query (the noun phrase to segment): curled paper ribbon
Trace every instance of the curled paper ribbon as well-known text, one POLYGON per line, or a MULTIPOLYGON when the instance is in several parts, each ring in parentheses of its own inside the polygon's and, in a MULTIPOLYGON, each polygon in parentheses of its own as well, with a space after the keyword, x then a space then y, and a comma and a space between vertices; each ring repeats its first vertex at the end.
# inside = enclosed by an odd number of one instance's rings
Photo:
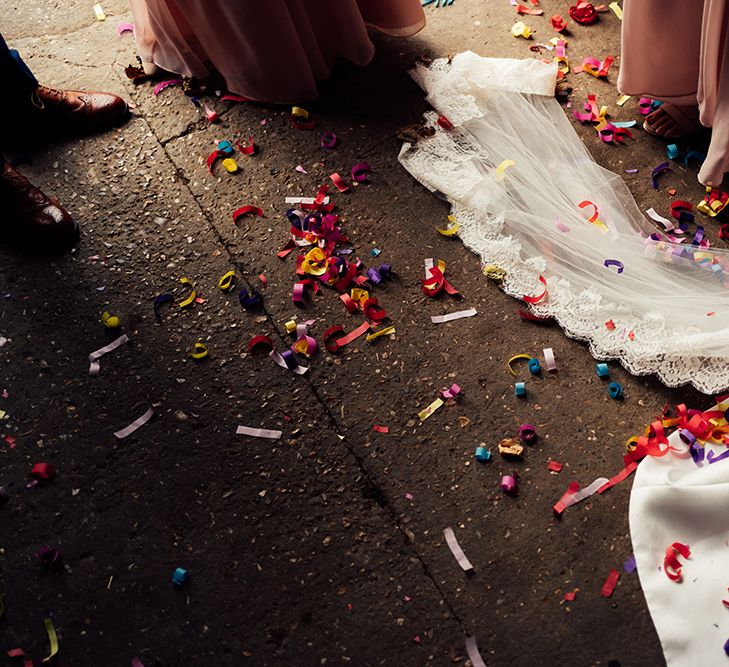
POLYGON ((232 215, 233 221, 237 224, 238 219, 244 215, 248 214, 252 214, 261 217, 265 217, 262 209, 254 206, 246 205, 235 210, 232 215))
POLYGON ((235 283, 236 276, 234 271, 229 271, 222 276, 219 280, 218 285, 221 291, 228 291, 232 289, 235 283))
POLYGON ((371 167, 368 163, 364 162, 360 162, 351 168, 351 177, 353 181, 361 183, 366 182, 368 177, 368 173, 372 171, 371 167))
POLYGON ((569 8, 569 14, 571 18, 579 23, 587 25, 594 23, 598 19, 598 15, 594 6, 590 2, 581 1, 569 8))
POLYGON ((441 389, 441 397, 444 399, 454 399, 462 393, 462 388, 458 384, 454 383, 448 388, 441 389))
POLYGON ((532 34, 531 28, 527 26, 523 21, 519 21, 514 23, 511 29, 511 34, 516 38, 520 37, 525 39, 529 39, 532 34))
POLYGON ((255 100, 250 99, 243 96, 230 94, 226 94, 219 98, 223 101, 227 101, 237 103, 251 102, 255 100))
POLYGON ((154 413, 153 409, 150 407, 145 413, 126 427, 112 434, 119 439, 123 439, 127 437, 151 419, 154 413))
POLYGON ((160 94, 164 89, 174 86, 180 85, 184 82, 180 79, 172 79, 163 81, 156 84, 153 89, 153 94, 156 96, 160 94))
POLYGON ((223 159, 222 163, 225 169, 230 173, 234 173, 238 171, 238 165, 236 161, 232 158, 228 157, 228 158, 223 159))
POLYGON ((500 485, 501 490, 508 495, 516 495, 517 491, 517 482, 515 476, 511 475, 504 475, 501 480, 500 485))
POLYGON ((341 176, 337 172, 333 172, 329 177, 332 181, 337 189, 341 192, 346 192, 350 189, 341 176))
POLYGON ((653 168, 651 176, 652 181, 652 185, 655 190, 659 190, 659 186, 657 178, 660 175, 667 172, 672 171, 671 167, 669 162, 665 162, 653 168))
POLYGON ((542 293, 536 296, 523 295, 522 299, 529 304, 535 304, 540 302, 546 298, 548 293, 547 282, 545 278, 540 275, 538 280, 544 285, 544 289, 542 293))
POLYGON ((690 558, 690 547, 679 542, 675 542, 666 549, 663 565, 666 576, 672 581, 679 583, 682 581, 682 565, 676 556, 680 555, 684 558, 690 558))
POLYGON ((559 15, 553 15, 550 20, 554 30, 561 33, 567 28, 567 23, 563 17, 559 15))
POLYGON ((309 118, 309 113, 304 108, 293 106, 289 118, 290 123, 295 129, 304 130, 312 130, 315 126, 315 122, 309 118))
POLYGON ((536 429, 533 425, 524 423, 520 426, 518 431, 520 439, 527 444, 533 444, 538 439, 538 435, 536 429))
POLYGON ((127 23, 119 23, 116 27, 116 33, 120 36, 126 32, 134 33, 134 25, 131 23, 125 22, 127 23))
POLYGON ((453 529, 450 527, 446 527, 443 532, 447 545, 456 559, 460 567, 467 573, 472 573, 474 569, 472 565, 461 548, 456 538, 453 529))
POLYGON ((47 663, 51 661, 59 651, 59 644, 54 624, 50 618, 46 618, 44 621, 45 628, 48 636, 50 647, 49 655, 43 659, 42 663, 47 663))
POLYGON ((366 336, 365 340, 368 342, 375 340, 380 337, 397 333, 394 326, 387 326, 380 330, 366 336))
POLYGON ((197 293, 191 281, 187 277, 182 277, 179 281, 183 286, 189 287, 190 291, 190 295, 177 305, 181 308, 188 307, 194 303, 197 296, 197 293))
POLYGON ((455 296, 459 294, 457 290, 445 279, 445 275, 446 263, 442 260, 437 260, 437 265, 433 265, 433 259, 427 259, 425 263, 426 269, 426 279, 421 280, 422 285, 421 290, 428 296, 432 297, 444 290, 449 294, 455 296))
POLYGON ((566 508, 576 504, 589 497, 595 494, 602 486, 606 484, 609 480, 605 478, 597 478, 588 486, 579 490, 579 485, 573 482, 569 486, 567 491, 553 507, 554 514, 561 515, 566 508))
POLYGON ((457 233, 460 228, 460 224, 459 224, 454 216, 448 215, 449 225, 445 229, 437 228, 435 229, 442 235, 448 237, 452 237, 457 233))
POLYGON ((331 353, 336 353, 340 349, 368 331, 372 325, 368 322, 367 321, 349 333, 333 341, 334 334, 343 333, 344 329, 340 326, 335 326, 331 327, 324 333, 323 337, 325 348, 331 353))
POLYGON ((208 350, 204 343, 198 341, 194 344, 192 349, 190 353, 191 358, 197 360, 202 359, 208 356, 208 350))
POLYGON ((261 294, 257 289, 253 289, 251 295, 246 288, 240 290, 239 295, 239 301, 242 307, 247 310, 252 310, 261 306, 263 302, 263 298, 261 294))
POLYGON ((529 8, 525 6, 520 4, 516 4, 515 7, 517 13, 521 15, 534 15, 536 16, 543 15, 543 10, 539 8, 529 8))
POLYGON ((161 306, 165 304, 174 302, 174 298, 172 294, 167 293, 161 294, 155 297, 153 304, 156 319, 161 322, 161 316, 160 312, 161 306))
POLYGON ((506 174, 506 169, 516 165, 515 161, 508 159, 501 162, 496 168, 494 172, 495 177, 498 182, 503 182, 506 174))
POLYGON ((244 146, 239 142, 241 141, 236 141, 236 145, 239 151, 243 154, 249 156, 254 155, 257 149, 256 145, 255 145, 253 136, 249 136, 248 144, 244 146))
POLYGON ((508 360, 507 365, 510 372, 513 376, 517 376, 517 372, 512 368, 512 362, 520 359, 524 359, 528 361, 531 360, 531 356, 527 354, 522 353, 513 356, 508 360))
POLYGON ((88 359, 90 363, 89 372, 90 375, 95 376, 99 374, 100 370, 100 366, 99 359, 106 354, 116 349, 129 341, 128 335, 124 334, 105 346, 89 354, 88 359))
POLYGON ((603 62, 593 57, 585 58, 583 62, 583 70, 595 77, 607 77, 608 72, 614 61, 614 56, 608 56, 603 62))
POLYGON ((282 431, 278 430, 272 430, 260 428, 255 428, 239 425, 236 430, 236 435, 245 435, 258 438, 275 439, 280 439, 282 435, 282 431))
POLYGON ((334 132, 329 131, 325 131, 322 136, 320 142, 321 147, 330 150, 334 149, 336 146, 338 141, 337 136, 334 132))
POLYGON ((621 261, 613 259, 606 259, 604 262, 604 267, 609 268, 612 266, 616 267, 618 275, 619 274, 623 273, 624 269, 624 265, 621 261))
POLYGON ((594 210, 593 214, 588 218, 588 222, 589 222, 600 228, 605 232, 608 230, 607 226, 603 222, 599 220, 599 210, 597 205, 590 201, 586 200, 579 203, 578 207, 584 210, 585 208, 592 207, 594 210))

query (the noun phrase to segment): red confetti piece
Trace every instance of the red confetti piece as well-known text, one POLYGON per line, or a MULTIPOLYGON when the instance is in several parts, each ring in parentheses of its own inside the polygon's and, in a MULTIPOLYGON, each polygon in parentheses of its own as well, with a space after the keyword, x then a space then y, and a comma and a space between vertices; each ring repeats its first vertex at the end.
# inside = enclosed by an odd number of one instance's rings
POLYGON ((548 295, 547 283, 546 279, 540 275, 539 280, 544 286, 544 291, 540 294, 536 296, 530 296, 526 295, 522 297, 524 301, 530 304, 535 304, 540 302, 548 295))
POLYGON ((389 433, 389 427, 385 426, 377 425, 373 425, 373 430, 378 432, 381 433, 385 434, 389 433))
POLYGON ((255 215, 259 217, 265 217, 262 208, 247 205, 240 208, 233 212, 232 216, 234 223, 238 224, 237 223, 238 218, 244 216, 242 215, 251 214, 255 215))
POLYGON ((8 434, 3 437, 3 440, 9 445, 10 449, 14 449, 16 446, 16 439, 15 437, 8 434))
POLYGON ((335 172, 329 176, 329 177, 340 192, 347 192, 349 189, 349 187, 338 173, 335 172))
POLYGON ((453 125, 449 119, 442 115, 438 117, 437 122, 438 125, 445 130, 449 130, 453 129, 453 125))
POLYGON ((598 19, 598 15, 594 6, 588 2, 581 1, 569 8, 569 14, 571 18, 579 23, 587 25, 594 23, 598 19))
POLYGON ((371 326, 369 322, 365 322, 357 328, 342 337, 335 340, 331 340, 335 335, 344 331, 342 326, 334 326, 329 328, 323 335, 324 344, 327 350, 331 353, 335 353, 340 349, 368 331, 371 326))
POLYGON ((567 24, 563 17, 559 15, 555 15, 551 17, 552 28, 553 27, 555 31, 560 32, 565 31, 567 24))
POLYGON ((616 570, 612 569, 609 574, 601 590, 601 595, 604 597, 611 597, 615 588, 620 577, 620 573, 616 570))
POLYGON ((524 15, 524 14, 531 15, 543 15, 543 9, 532 9, 518 3, 515 7, 517 14, 524 15))
POLYGON ((729 224, 723 224, 720 229, 719 233, 719 237, 723 240, 725 240, 729 239, 729 224))
POLYGON ((597 491, 598 494, 602 494, 610 488, 620 482, 624 480, 636 470, 638 464, 635 462, 631 462, 619 473, 610 479, 602 486, 597 491))
POLYGON ((204 107, 207 119, 211 123, 219 120, 219 115, 206 104, 204 107))
POLYGON ((242 154, 249 156, 255 154, 257 148, 254 142, 254 137, 249 135, 248 144, 244 146, 239 141, 235 142, 238 149, 242 154))
POLYGON ((238 95, 227 94, 221 97, 221 100, 231 102, 238 103, 251 102, 255 100, 238 95))
POLYGON ((564 594, 564 600, 569 602, 574 601, 576 597, 576 593, 573 591, 569 591, 564 594))
POLYGON ((52 479, 56 475, 56 470, 54 466, 45 462, 41 462, 34 465, 31 471, 31 476, 37 479, 48 480, 52 479))
POLYGON ((689 546, 678 542, 675 542, 666 549, 663 566, 665 573, 669 579, 677 583, 682 582, 682 565, 676 556, 680 555, 688 559, 691 553, 689 546))
POLYGON ((268 285, 268 281, 265 275, 263 274, 259 274, 259 279, 264 286, 268 285))
POLYGON ((210 173, 213 174, 212 167, 215 161, 220 158, 224 157, 225 154, 221 151, 216 150, 209 155, 207 159, 207 167, 210 173))
POLYGON ((560 472, 564 465, 556 461, 549 461, 547 467, 548 470, 555 472, 560 472))
POLYGON ((371 167, 367 162, 362 162, 355 165, 351 168, 351 177, 353 181, 361 183, 367 181, 367 174, 372 171, 371 167))

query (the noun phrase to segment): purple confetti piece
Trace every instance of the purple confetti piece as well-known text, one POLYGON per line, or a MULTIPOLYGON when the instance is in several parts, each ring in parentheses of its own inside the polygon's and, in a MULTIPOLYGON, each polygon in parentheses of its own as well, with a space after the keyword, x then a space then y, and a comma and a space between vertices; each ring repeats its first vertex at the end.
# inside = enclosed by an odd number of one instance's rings
POLYGON ((623 565, 623 568, 625 572, 630 574, 634 573, 637 567, 635 556, 631 555, 625 562, 623 565))
POLYGON ((652 184, 654 189, 657 190, 659 189, 657 178, 659 175, 672 170, 671 170, 669 162, 664 162, 653 169, 651 179, 652 177, 652 184))

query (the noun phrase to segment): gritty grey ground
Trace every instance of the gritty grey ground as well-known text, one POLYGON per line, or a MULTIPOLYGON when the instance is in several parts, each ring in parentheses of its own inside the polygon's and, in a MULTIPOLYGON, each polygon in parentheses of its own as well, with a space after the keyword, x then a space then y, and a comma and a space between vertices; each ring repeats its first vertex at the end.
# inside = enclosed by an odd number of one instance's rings
MULTIPOLYGON (((310 109, 318 129, 303 133, 288 126, 287 110, 207 100, 222 116, 213 126, 177 87, 154 97, 148 84, 134 89, 122 70, 136 58, 132 39, 115 34, 116 23, 131 20, 124 2, 105 0, 106 22, 95 21, 90 1, 2 0, 1 30, 43 82, 60 87, 88 87, 121 93, 135 104, 129 124, 99 136, 16 151, 23 173, 67 205, 83 228, 76 250, 53 260, 7 247, 0 248, 0 334, 10 340, 2 347, 4 432, 17 438, 15 449, 0 440, 0 483, 11 491, 10 503, 0 510, 0 591, 7 611, 0 621, 0 650, 18 647, 40 660, 49 650, 42 619, 52 617, 60 639, 59 665, 128 665, 136 655, 146 665, 466 665, 464 636, 474 634, 488 665, 660 665, 662 654, 636 574, 623 574, 611 599, 599 595, 605 577, 632 555, 627 514, 630 480, 554 518, 551 508, 572 479, 583 484, 621 470, 625 442, 670 404, 709 405, 709 399, 689 389, 668 390, 653 378, 634 378, 612 363, 611 376, 625 387, 625 401, 611 401, 584 344, 567 339, 558 328, 521 321, 517 304, 483 276, 479 262, 459 241, 438 235, 448 209, 398 166, 396 129, 418 119, 428 106, 405 72, 419 56, 442 56, 470 49, 487 56, 530 57, 529 44, 508 33, 516 15, 507 1, 457 0, 450 8, 429 8, 427 29, 408 41, 375 37, 379 54, 364 70, 341 65, 310 109), (332 170, 344 174, 361 159, 374 166, 371 181, 335 198, 358 253, 366 263, 376 246, 398 276, 376 293, 398 331, 392 339, 358 340, 336 356, 322 350, 300 378, 245 350, 251 336, 267 333, 284 345, 286 320, 313 318, 316 337, 336 323, 350 330, 361 320, 346 313, 335 293, 326 289, 304 313, 290 302, 295 260, 275 257, 288 238, 285 195, 313 195, 332 170), (522 463, 475 463, 472 452, 481 441, 492 449, 524 422, 536 424, 541 437, 522 463), (208 173, 204 162, 217 138, 242 139, 252 134, 261 150, 234 175, 208 173), (529 380, 529 397, 518 401, 505 360, 518 353, 538 354, 552 346, 560 369, 529 380), (425 256, 443 258, 464 302, 426 298, 418 288, 425 256), (266 275, 265 311, 251 315, 216 284, 229 269, 248 287, 266 275), (115 338, 98 321, 104 309, 119 315, 132 344, 102 359, 100 376, 88 376, 87 355, 115 338), (184 298, 183 275, 208 302, 184 311, 166 307, 158 324, 151 301, 163 291, 184 298), (416 414, 454 381, 464 388, 464 397, 420 424, 416 414), (476 573, 465 577, 443 541, 444 527, 452 526, 476 573), (61 573, 44 572, 34 555, 45 544, 58 545, 66 565, 61 573), (28 472, 37 461, 50 461, 59 471, 52 483, 27 489, 28 472), (281 442, 235 436, 237 424, 284 430, 281 442), (153 421, 122 442, 111 435, 153 406, 153 421), (475 306, 478 317, 433 326, 429 316, 475 306), (262 207, 266 216, 234 225, 229 214, 244 203, 262 207), (520 476, 519 497, 505 497, 497 486, 502 475, 516 469, 520 476), (321 130, 337 132, 341 145, 331 153, 318 147, 321 130), (207 343, 211 356, 197 364, 188 354, 197 339, 207 343), (177 566, 190 570, 190 585, 176 590, 170 577, 177 566), (550 458, 566 465, 558 476, 545 469, 550 458), (564 592, 579 589, 574 603, 563 602, 564 592), (389 425, 389 435, 372 431, 373 424, 389 425)), ((639 131, 625 147, 602 145, 591 128, 576 128, 600 163, 624 176, 641 207, 667 211, 667 186, 695 202, 703 194, 694 172, 677 164, 656 192, 650 187, 650 169, 664 159, 666 144, 639 131)), ((575 28, 568 47, 574 65, 589 55, 619 54, 619 20, 610 12, 596 26, 575 28)), ((619 120, 638 118, 636 99, 616 107, 616 66, 607 82, 571 73, 573 110, 593 91, 619 120)), ((545 17, 528 17, 539 42, 554 36, 547 17, 567 13, 567 4, 544 0, 545 17)), ((709 237, 718 237, 716 222, 707 224, 709 237)))

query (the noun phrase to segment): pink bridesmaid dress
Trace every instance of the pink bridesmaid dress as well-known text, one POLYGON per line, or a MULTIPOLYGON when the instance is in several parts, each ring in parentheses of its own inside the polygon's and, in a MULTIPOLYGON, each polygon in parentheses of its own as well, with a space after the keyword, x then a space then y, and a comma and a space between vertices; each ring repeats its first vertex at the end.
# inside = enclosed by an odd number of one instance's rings
POLYGON ((367 33, 368 26, 393 36, 410 36, 425 26, 425 16, 419 0, 130 0, 135 26, 135 37, 140 55, 147 66, 153 63, 166 70, 186 76, 205 78, 211 65, 224 77, 231 92, 259 101, 282 104, 313 99, 317 96, 316 82, 327 77, 335 60, 342 57, 358 65, 366 65, 374 56, 374 47, 367 33))
POLYGON ((701 124, 713 128, 709 151, 699 173, 699 180, 706 185, 719 186, 729 166, 729 0, 625 0, 622 30, 622 54, 618 88, 624 94, 649 96, 671 104, 684 105, 698 104, 701 124))

